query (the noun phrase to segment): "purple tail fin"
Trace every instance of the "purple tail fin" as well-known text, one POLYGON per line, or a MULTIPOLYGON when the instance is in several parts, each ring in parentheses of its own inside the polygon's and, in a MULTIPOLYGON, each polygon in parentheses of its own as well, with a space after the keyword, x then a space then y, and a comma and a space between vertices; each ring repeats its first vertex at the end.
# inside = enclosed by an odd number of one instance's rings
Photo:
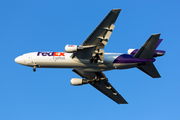
MULTIPOLYGON (((166 53, 165 52, 164 50, 159 50, 155 50, 153 56, 154 57, 162 56, 166 53)), ((129 49, 128 52, 129 55, 133 55, 133 56, 137 53, 139 49, 129 49)), ((156 49, 157 49, 158 45, 159 46, 163 39, 159 39, 157 44, 156 49)))
POLYGON ((162 41, 164 39, 159 39, 157 44, 156 48, 157 50, 157 48, 162 41))

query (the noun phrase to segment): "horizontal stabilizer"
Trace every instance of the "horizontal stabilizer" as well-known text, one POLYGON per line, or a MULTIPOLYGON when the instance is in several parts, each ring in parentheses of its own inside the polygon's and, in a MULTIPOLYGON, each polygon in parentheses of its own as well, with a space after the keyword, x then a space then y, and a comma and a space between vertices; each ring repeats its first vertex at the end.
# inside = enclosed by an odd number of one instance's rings
POLYGON ((145 64, 147 65, 143 65, 139 67, 136 67, 139 69, 153 78, 160 78, 161 77, 154 65, 154 64, 150 62, 150 63, 145 64))

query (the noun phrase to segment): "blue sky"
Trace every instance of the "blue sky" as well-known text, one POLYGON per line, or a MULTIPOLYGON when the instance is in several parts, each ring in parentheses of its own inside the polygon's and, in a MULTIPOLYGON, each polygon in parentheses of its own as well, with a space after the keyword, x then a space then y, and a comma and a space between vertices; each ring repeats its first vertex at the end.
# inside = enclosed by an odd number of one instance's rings
POLYGON ((79 0, 68 0, 64 1, 54 0, 49 1, 45 0, 8 0, 4 1, 0 0, 0 48, 1 52, 0 101, 0 120, 54 120, 85 119, 89 120, 96 119, 102 119, 107 120, 111 119, 132 120, 157 120, 161 119, 166 120, 179 120, 180 116, 179 112, 180 110, 180 94, 179 63, 179 50, 180 17, 179 0, 135 0, 105 0, 101 1, 93 0, 89 1, 79 0), (129 48, 140 48, 152 33, 160 33, 163 40, 158 49, 166 50, 165 56, 161 57, 156 60, 155 65, 163 78, 158 79, 154 79, 135 68, 134 69, 107 71, 105 73, 110 82, 123 97, 130 103, 126 105, 119 105, 114 102, 98 91, 90 85, 78 86, 70 86, 70 79, 73 77, 80 77, 68 69, 39 69, 34 73, 31 68, 20 65, 14 62, 14 58, 25 53, 37 51, 64 51, 65 44, 81 44, 86 38, 106 15, 112 8, 123 8, 115 24, 115 28, 109 41, 105 48, 105 52, 121 52, 126 53, 129 48))

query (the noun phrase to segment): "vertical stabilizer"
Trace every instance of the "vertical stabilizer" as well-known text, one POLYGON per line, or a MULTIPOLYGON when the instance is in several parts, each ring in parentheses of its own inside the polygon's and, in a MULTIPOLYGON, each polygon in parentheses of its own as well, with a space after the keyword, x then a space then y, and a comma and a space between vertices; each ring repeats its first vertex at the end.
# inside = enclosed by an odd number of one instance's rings
POLYGON ((156 48, 157 50, 157 48, 163 40, 164 39, 159 39, 157 44, 156 48))
POLYGON ((153 57, 154 52, 158 44, 159 39, 160 35, 161 34, 154 34, 150 36, 150 37, 145 43, 138 51, 134 56, 136 58, 137 58, 152 59, 153 57))
MULTIPOLYGON (((153 57, 153 55, 157 47, 160 43, 162 40, 160 39, 159 41, 160 34, 154 34, 150 36, 150 37, 145 43, 137 52, 133 57, 136 58, 148 59, 152 59, 153 57)), ((139 69, 150 76, 154 78, 159 78, 161 77, 156 68, 152 62, 147 62, 143 65, 139 65, 137 68, 139 69)))

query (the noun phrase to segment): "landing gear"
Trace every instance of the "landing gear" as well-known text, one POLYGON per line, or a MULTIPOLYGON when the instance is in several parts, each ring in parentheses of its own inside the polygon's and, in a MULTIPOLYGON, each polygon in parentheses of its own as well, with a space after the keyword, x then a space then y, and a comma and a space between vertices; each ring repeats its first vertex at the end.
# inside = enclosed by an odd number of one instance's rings
POLYGON ((94 57, 94 63, 97 63, 98 61, 98 57, 94 57))
POLYGON ((89 62, 92 63, 93 63, 93 57, 91 57, 90 59, 89 57, 89 62))
POLYGON ((97 63, 98 61, 98 56, 94 56, 96 57, 90 57, 89 60, 90 63, 94 63, 92 62, 97 63))
POLYGON ((36 70, 37 66, 34 66, 33 69, 34 73, 36 70))
POLYGON ((100 80, 98 78, 97 80, 93 80, 92 82, 89 82, 94 85, 96 84, 100 84, 100 80))
POLYGON ((103 50, 99 48, 95 50, 92 55, 89 59, 89 63, 102 64, 104 61, 104 50, 103 50))

